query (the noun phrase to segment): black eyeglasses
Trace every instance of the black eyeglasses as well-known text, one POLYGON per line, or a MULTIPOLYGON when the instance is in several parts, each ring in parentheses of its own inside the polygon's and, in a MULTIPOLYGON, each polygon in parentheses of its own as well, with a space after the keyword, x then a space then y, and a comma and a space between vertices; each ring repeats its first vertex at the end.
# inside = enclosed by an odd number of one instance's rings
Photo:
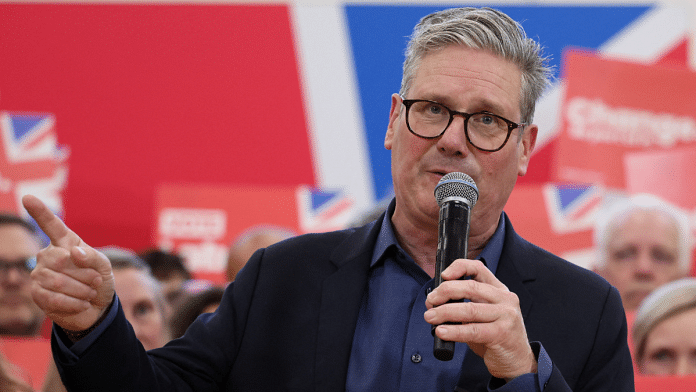
POLYGON ((494 152, 503 148, 514 129, 528 125, 524 123, 515 123, 500 116, 484 111, 471 114, 452 110, 442 104, 433 101, 418 99, 401 99, 406 108, 406 123, 410 132, 417 136, 427 139, 433 139, 442 136, 452 122, 456 114, 464 118, 464 128, 466 137, 469 143, 481 151, 494 152))
POLYGON ((27 258, 18 260, 10 262, 10 261, 0 259, 0 277, 4 277, 8 275, 11 269, 16 269, 20 272, 28 275, 36 266, 36 257, 29 257, 27 258))

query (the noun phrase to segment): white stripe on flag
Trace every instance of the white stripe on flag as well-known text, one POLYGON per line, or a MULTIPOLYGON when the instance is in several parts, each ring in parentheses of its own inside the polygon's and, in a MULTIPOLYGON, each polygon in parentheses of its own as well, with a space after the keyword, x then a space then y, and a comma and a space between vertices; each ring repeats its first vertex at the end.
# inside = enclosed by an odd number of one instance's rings
POLYGON ((301 78, 303 86, 314 165, 319 188, 324 189, 341 189, 354 200, 358 211, 370 206, 374 199, 373 182, 371 176, 369 158, 364 131, 363 117, 359 105, 359 98, 353 61, 347 33, 345 15, 341 5, 306 5, 294 4, 291 8, 301 78))

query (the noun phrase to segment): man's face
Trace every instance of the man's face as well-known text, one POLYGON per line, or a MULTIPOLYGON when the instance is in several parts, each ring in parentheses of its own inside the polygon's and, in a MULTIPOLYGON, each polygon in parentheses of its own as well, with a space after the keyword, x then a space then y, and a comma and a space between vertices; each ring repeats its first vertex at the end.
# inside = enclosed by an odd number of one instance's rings
POLYGON ((161 347, 168 341, 168 333, 166 329, 166 318, 162 310, 162 304, 158 304, 154 279, 148 277, 146 272, 131 268, 113 270, 115 289, 127 319, 132 325, 136 335, 146 350, 161 347))
MULTIPOLYGON (((508 141, 501 150, 494 152, 480 151, 468 143, 465 134, 463 117, 456 116, 443 135, 436 139, 423 139, 409 132, 405 119, 405 109, 399 96, 395 94, 392 98, 390 120, 385 139, 385 147, 392 151, 392 173, 397 201, 393 221, 431 230, 437 226, 439 208, 433 194, 436 185, 444 174, 457 171, 465 173, 472 177, 479 190, 479 199, 472 212, 470 231, 471 241, 476 247, 476 237, 485 242, 494 232, 501 212, 514 186, 517 176, 525 174, 536 137, 537 126, 527 126, 520 137, 518 129, 514 130, 508 141)), ((521 71, 514 64, 488 52, 461 46, 452 46, 429 54, 421 60, 406 99, 425 99, 438 102, 454 110, 469 113, 487 111, 515 122, 520 122, 521 71)))
POLYGON ((679 238, 677 228, 674 222, 666 216, 657 212, 635 211, 617 224, 611 232, 608 240, 607 259, 605 265, 597 271, 601 275, 617 288, 621 295, 624 307, 628 311, 635 311, 646 296, 659 286, 687 275, 680 266, 678 260, 679 238))
POLYGON ((0 333, 15 335, 32 335, 37 334, 45 315, 33 301, 31 294, 31 281, 28 273, 20 268, 27 258, 35 256, 40 251, 40 246, 35 236, 20 225, 10 224, 0 226, 0 261, 4 266, 0 271, 0 333))
POLYGON ((656 325, 646 338, 642 357, 639 364, 640 371, 644 374, 661 375, 681 375, 696 374, 696 334, 692 333, 696 330, 696 307, 668 318, 656 325))
POLYGON ((187 280, 185 276, 180 273, 174 272, 169 275, 166 279, 160 281, 162 291, 168 305, 169 307, 174 306, 184 293, 184 284, 187 280))

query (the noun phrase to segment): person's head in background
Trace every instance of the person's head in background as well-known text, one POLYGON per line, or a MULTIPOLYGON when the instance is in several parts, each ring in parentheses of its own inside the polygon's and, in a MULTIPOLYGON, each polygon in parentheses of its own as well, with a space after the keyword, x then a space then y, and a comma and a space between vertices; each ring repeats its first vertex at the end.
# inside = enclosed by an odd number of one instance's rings
POLYGON ((105 247, 98 249, 110 260, 113 270, 115 290, 127 319, 133 327, 135 334, 146 350, 157 348, 161 347, 169 341, 168 318, 168 308, 161 289, 160 283, 153 277, 147 264, 132 251, 116 247, 105 247))
POLYGON ((35 257, 41 248, 41 242, 33 226, 18 216, 8 213, 0 213, 0 335, 33 336, 39 334, 45 315, 34 302, 31 295, 31 284, 30 273, 36 262, 35 257))
POLYGON ((640 373, 652 375, 679 375, 696 374, 696 278, 684 278, 661 286, 648 296, 638 309, 633 326, 633 340, 636 365, 640 373))
POLYGON ((211 313, 215 311, 221 302, 224 292, 224 288, 217 286, 211 285, 196 292, 188 292, 183 295, 178 303, 174 313, 171 318, 171 337, 174 339, 183 336, 187 329, 195 320, 198 316, 204 313, 211 313))
POLYGON ((183 292, 183 286, 185 282, 192 279, 192 275, 186 267, 183 258, 176 254, 156 249, 152 249, 140 253, 139 255, 144 262, 149 265, 152 274, 161 284, 164 295, 169 304, 172 305, 176 303, 183 292))
POLYGON ((688 217, 675 207, 652 195, 640 194, 617 202, 598 218, 595 230, 595 242, 597 253, 595 271, 616 287, 621 295, 624 306, 627 312, 635 311, 643 299, 656 288, 668 282, 688 276, 691 262, 691 234, 688 217))
POLYGON ((267 225, 261 225, 249 228, 238 236, 231 245, 229 250, 227 264, 226 275, 227 281, 234 281, 236 275, 249 259, 256 250, 267 247, 280 241, 298 235, 293 230, 283 227, 267 225))

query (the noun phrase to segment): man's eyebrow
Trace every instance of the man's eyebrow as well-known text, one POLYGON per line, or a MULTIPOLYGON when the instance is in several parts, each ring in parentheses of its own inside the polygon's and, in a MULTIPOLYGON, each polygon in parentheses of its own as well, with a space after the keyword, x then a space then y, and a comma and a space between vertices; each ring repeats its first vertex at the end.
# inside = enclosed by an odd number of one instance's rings
POLYGON ((485 99, 478 100, 473 107, 477 109, 471 110, 476 112, 483 111, 489 112, 498 115, 508 118, 514 114, 506 112, 504 108, 499 104, 490 100, 483 98, 485 99))
MULTIPOLYGON (((467 112, 472 113, 484 111, 487 112, 505 117, 512 116, 512 113, 506 113, 503 107, 499 104, 488 99, 482 98, 484 99, 476 99, 467 112)), ((443 104, 452 110, 458 111, 462 111, 453 104, 451 98, 434 93, 436 94, 426 94, 421 98, 414 98, 417 99, 425 99, 443 104)))

